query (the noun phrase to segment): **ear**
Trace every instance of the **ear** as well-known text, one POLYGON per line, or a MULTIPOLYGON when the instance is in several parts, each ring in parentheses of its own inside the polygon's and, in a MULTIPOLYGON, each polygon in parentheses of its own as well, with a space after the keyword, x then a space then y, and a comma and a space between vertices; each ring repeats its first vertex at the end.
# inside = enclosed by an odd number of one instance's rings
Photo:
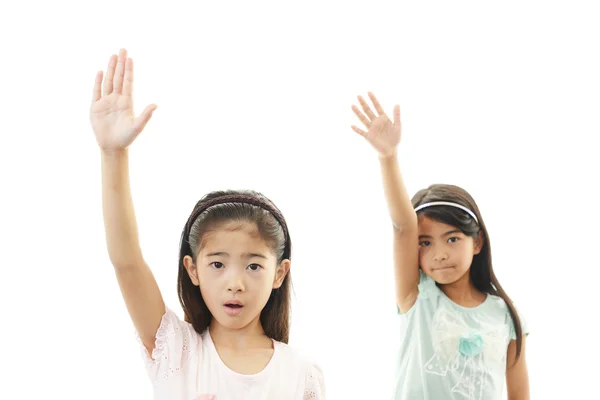
POLYGON ((276 271, 273 284, 273 289, 275 289, 280 288, 291 267, 291 263, 290 260, 286 259, 281 262, 277 268, 276 271))
POLYGON ((184 256, 183 263, 186 270, 192 282, 195 286, 199 286, 198 274, 197 273, 197 268, 193 261, 192 257, 188 256, 184 256))
POLYGON ((474 255, 476 255, 480 253, 482 249, 484 242, 484 235, 482 231, 480 231, 476 240, 474 240, 474 252, 473 250, 474 255))

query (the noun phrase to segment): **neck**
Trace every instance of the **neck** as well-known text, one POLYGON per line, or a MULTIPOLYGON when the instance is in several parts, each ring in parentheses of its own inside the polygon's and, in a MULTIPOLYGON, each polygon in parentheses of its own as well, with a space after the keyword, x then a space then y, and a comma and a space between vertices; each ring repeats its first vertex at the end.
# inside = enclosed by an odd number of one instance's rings
POLYGON ((455 302, 460 303, 468 303, 479 302, 485 299, 485 294, 476 289, 470 278, 468 271, 465 275, 455 282, 448 284, 440 285, 440 289, 446 294, 446 296, 455 302))
POLYGON ((240 350, 257 347, 261 347, 266 344, 271 345, 271 340, 266 336, 263 328, 260 322, 260 315, 247 325, 241 328, 237 329, 227 327, 221 324, 214 318, 212 320, 209 329, 211 338, 216 345, 230 348, 240 350))

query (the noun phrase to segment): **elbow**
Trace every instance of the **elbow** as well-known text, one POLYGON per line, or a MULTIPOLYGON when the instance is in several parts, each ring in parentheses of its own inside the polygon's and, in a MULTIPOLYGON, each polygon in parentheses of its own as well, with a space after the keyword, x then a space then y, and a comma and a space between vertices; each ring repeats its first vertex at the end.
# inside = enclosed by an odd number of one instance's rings
POLYGON ((113 266, 116 271, 126 271, 135 269, 145 264, 143 258, 118 259, 112 259, 111 257, 111 262, 113 266))
POLYGON ((395 232, 399 234, 403 234, 407 232, 413 232, 417 230, 417 226, 418 226, 416 219, 414 220, 416 221, 410 221, 398 222, 398 220, 392 218, 392 224, 394 231, 395 232))

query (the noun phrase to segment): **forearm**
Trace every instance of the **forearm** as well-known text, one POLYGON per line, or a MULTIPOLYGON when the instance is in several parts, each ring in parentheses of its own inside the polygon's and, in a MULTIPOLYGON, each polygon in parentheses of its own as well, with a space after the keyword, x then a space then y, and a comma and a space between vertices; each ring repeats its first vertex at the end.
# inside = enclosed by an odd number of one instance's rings
POLYGON ((513 376, 507 380, 507 400, 530 400, 530 393, 528 373, 526 370, 520 372, 517 376, 513 376))
POLYGON ((530 396, 528 388, 526 389, 528 390, 524 390, 519 393, 509 393, 507 399, 510 400, 530 400, 530 396))
POLYGON ((129 179, 129 160, 127 149, 118 151, 101 153, 102 165, 102 199, 106 241, 109 256, 113 265, 117 268, 139 265, 142 261, 142 256, 139 241, 137 224, 134 211, 129 179))
POLYGON ((398 163, 397 153, 395 151, 392 156, 379 158, 385 196, 390 216, 394 225, 394 228, 400 231, 404 230, 408 227, 413 228, 417 226, 417 217, 409 197, 398 163))

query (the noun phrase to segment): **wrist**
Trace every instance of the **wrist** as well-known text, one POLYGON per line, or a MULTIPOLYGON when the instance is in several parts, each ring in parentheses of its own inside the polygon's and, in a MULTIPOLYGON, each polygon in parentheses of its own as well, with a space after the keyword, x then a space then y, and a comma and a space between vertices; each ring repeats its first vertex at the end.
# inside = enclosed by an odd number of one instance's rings
POLYGON ((394 148, 394 149, 384 154, 380 153, 378 155, 380 162, 386 162, 393 161, 397 160, 397 147, 394 148))
POLYGON ((125 149, 101 149, 101 159, 103 163, 107 163, 113 165, 118 165, 128 162, 128 151, 125 147, 125 149))
POLYGON ((103 158, 117 158, 125 156, 129 153, 127 148, 121 148, 119 149, 101 149, 101 154, 103 158))

